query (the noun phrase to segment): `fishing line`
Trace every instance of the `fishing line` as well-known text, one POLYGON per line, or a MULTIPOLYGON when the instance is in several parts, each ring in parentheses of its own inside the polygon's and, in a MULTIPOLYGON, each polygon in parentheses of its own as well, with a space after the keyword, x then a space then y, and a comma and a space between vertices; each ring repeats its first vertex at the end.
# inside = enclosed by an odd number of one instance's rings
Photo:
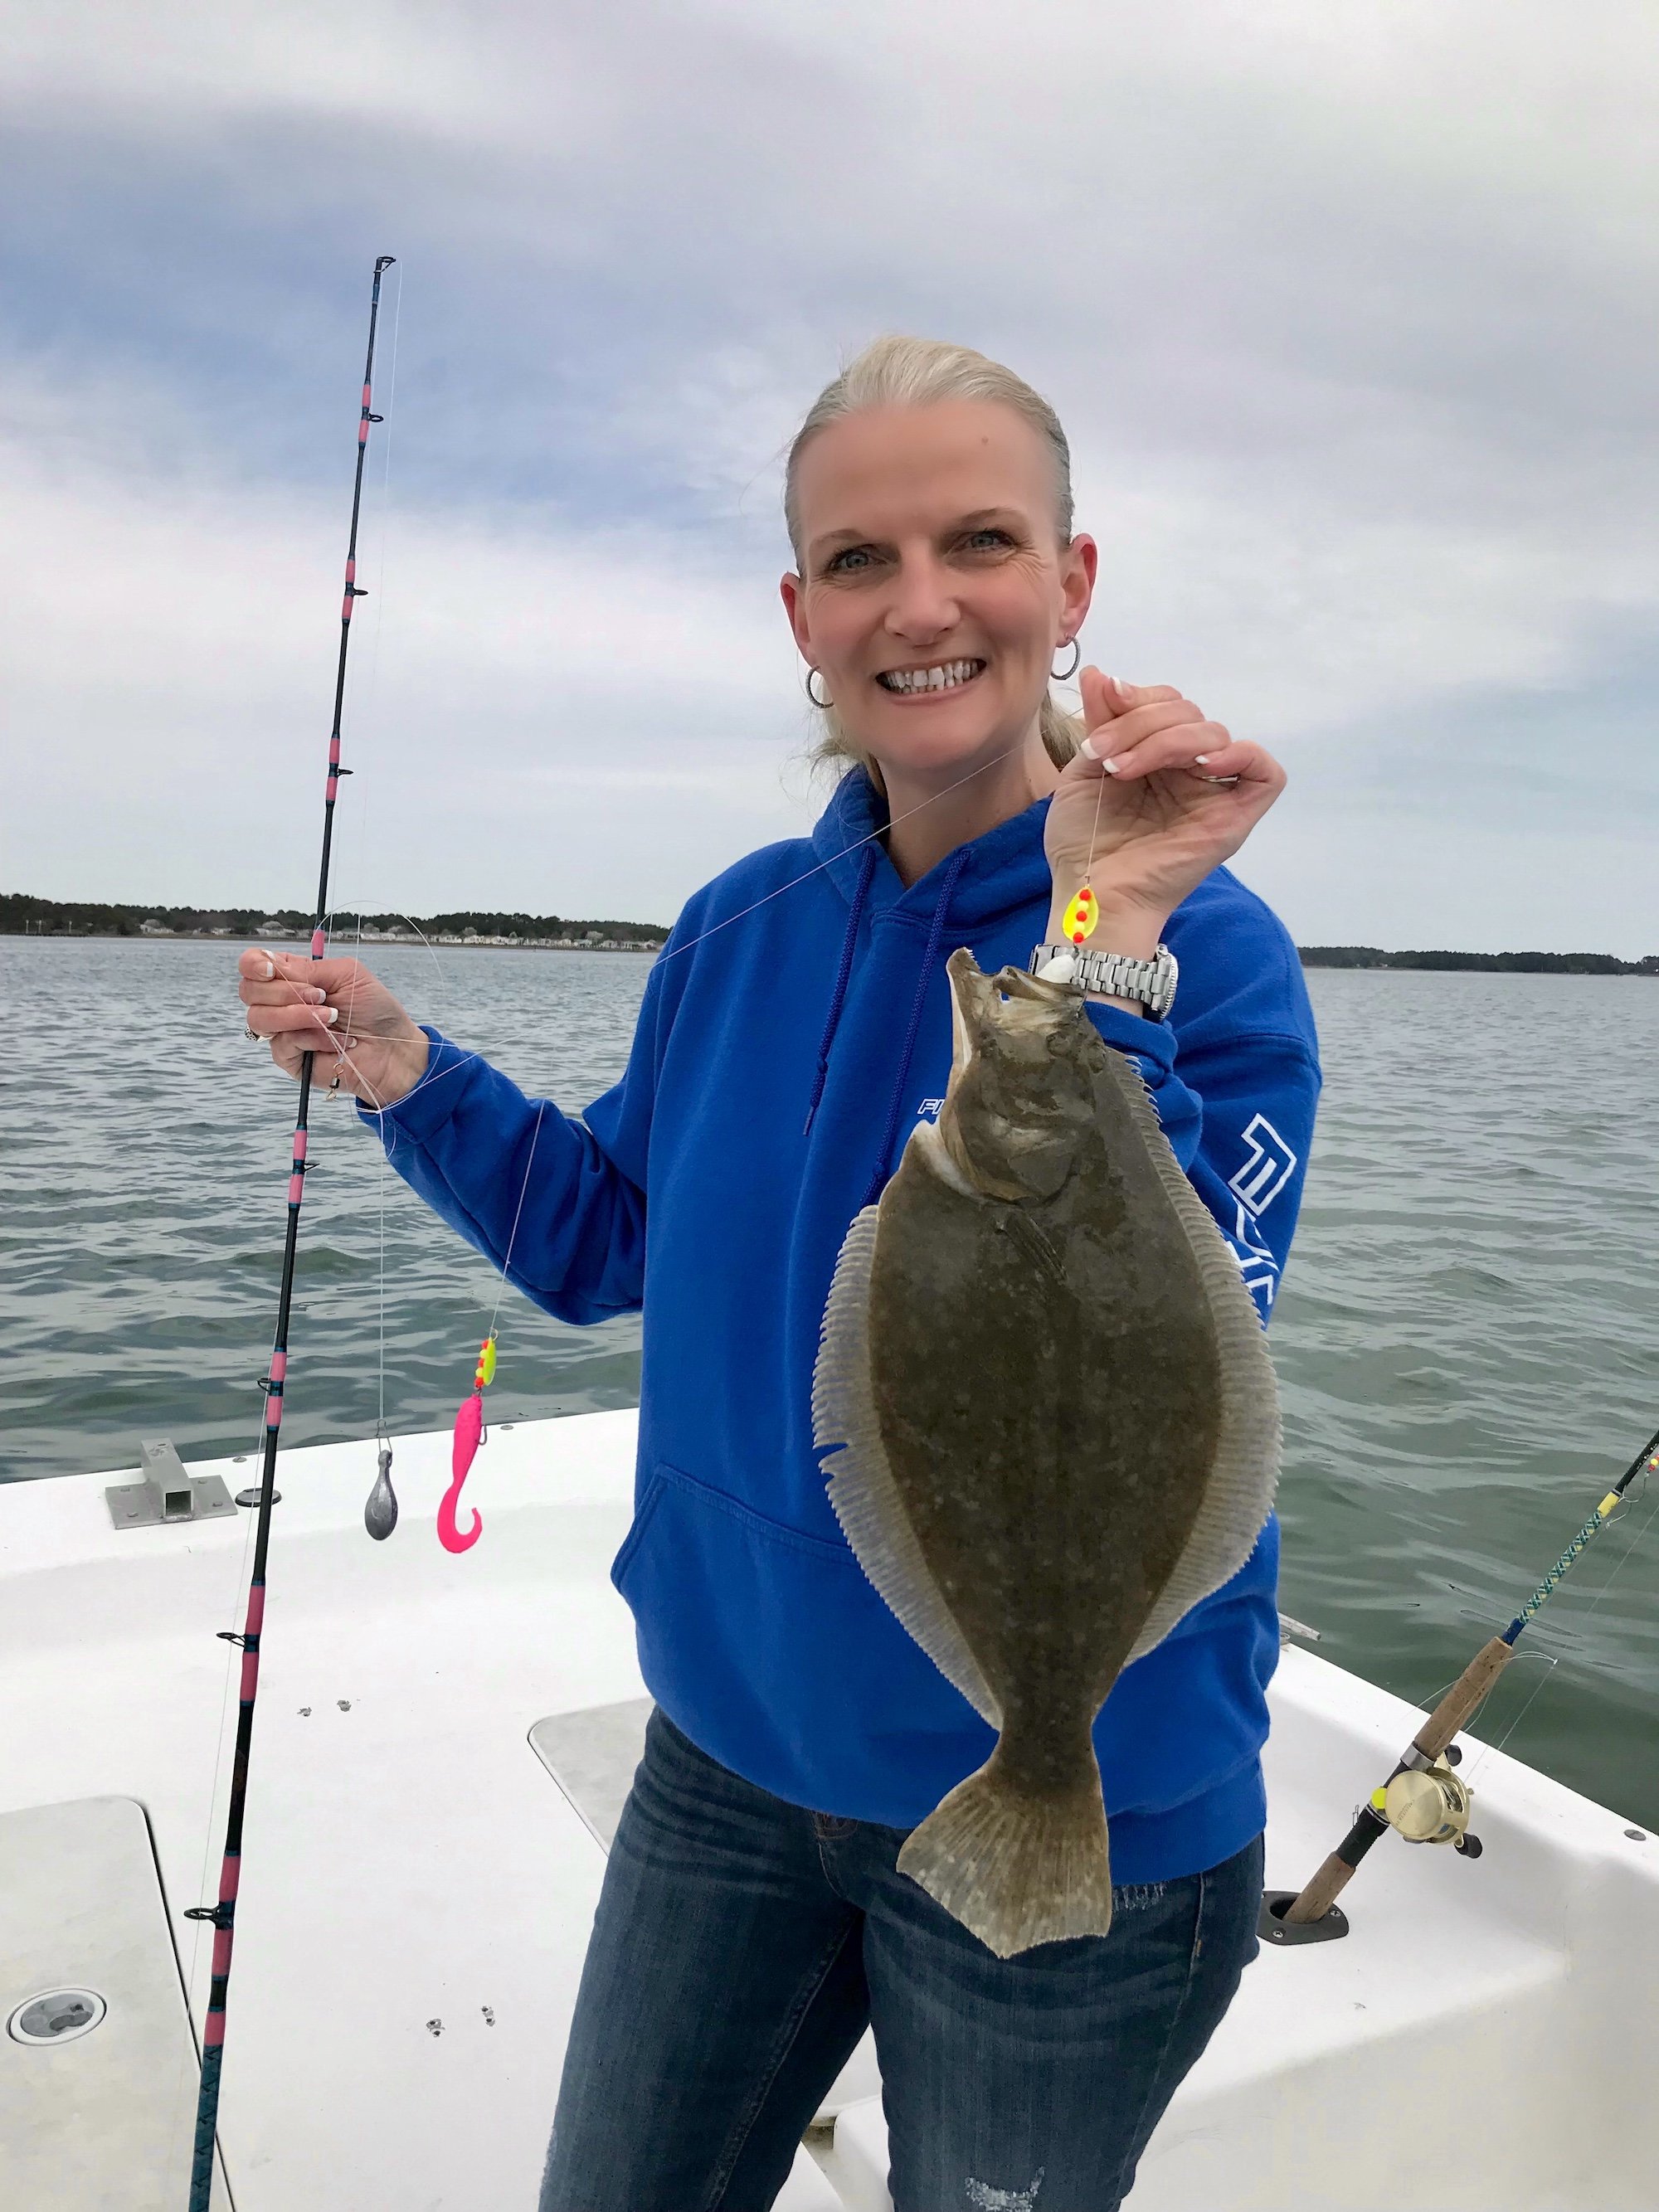
POLYGON ((1510 1723, 1496 1743, 1484 1747, 1464 1780, 1471 1787, 1474 1777, 1494 1752, 1500 1752, 1514 1735, 1532 1705, 1549 1681, 1559 1662, 1559 1656, 1534 1649, 1529 1652, 1517 1654, 1518 1657, 1540 1659, 1544 1664, 1545 1671, 1510 1723))
POLYGON ((501 1279, 486 1335, 488 1339, 494 1339, 501 1300, 509 1280, 511 1260, 526 1194, 537 1144, 547 1102, 544 1099, 538 1103, 526 1164, 501 1267, 501 1279))
MULTIPOLYGON (((1547 1670, 1496 1743, 1481 1745, 1479 1756, 1462 1778, 1471 1786, 1489 1753, 1505 1746, 1565 1655, 1542 1651, 1533 1646, 1516 1653, 1516 1659, 1535 1657, 1546 1662, 1547 1670)), ((1594 1598, 1586 1606, 1577 1625, 1580 1633, 1659 1516, 1659 1493, 1656 1496, 1644 1521, 1632 1534, 1594 1598)), ((1499 1676, 1470 1712, 1459 1732, 1471 1735, 1502 1681, 1499 1676)), ((1607 1528, 1635 1516, 1632 1493, 1627 1493, 1603 1524, 1607 1528)), ((1422 1700, 1411 1700, 1421 1709, 1431 1709, 1458 1678, 1454 1677, 1422 1700)), ((1649 1486, 1649 1474, 1644 1468, 1633 1493, 1638 1501, 1649 1486)))
MULTIPOLYGON (((795 878, 777 887, 679 945, 663 948, 653 965, 661 965, 685 953, 792 890, 809 881, 865 846, 883 837, 894 827, 960 788, 1022 749, 1024 738, 961 777, 795 878)), ((442 1076, 423 1075, 398 1103, 405 1103, 442 1076)), ((295 1003, 306 1005, 299 984, 290 976, 272 976, 290 988, 295 1003)), ((460 1060, 441 1073, 459 1073, 461 1067, 482 1058, 481 1054, 465 1051, 460 1060)), ((410 923, 435 960, 436 953, 416 924, 410 923)), ((387 1110, 376 1103, 370 1108, 377 1115, 387 1110)), ((343 1036, 349 1026, 349 1022, 340 1024, 343 1036)))
MULTIPOLYGON (((1656 1495, 1653 1504, 1640 1529, 1632 1534, 1623 1553, 1618 1559, 1595 1597, 1586 1608, 1583 1619, 1587 1620, 1600 1604, 1659 1514, 1659 1495, 1656 1495)), ((1622 1520, 1633 1517, 1633 1508, 1627 1507, 1611 1516, 1609 1520, 1622 1520)), ((1648 1478, 1644 1470, 1638 1495, 1648 1487, 1648 1478)))
MULTIPOLYGON (((386 602, 386 550, 391 515, 390 480, 395 426, 395 398, 404 271, 399 263, 392 333, 386 398, 384 408, 386 436, 377 566, 377 607, 370 656, 369 681, 362 718, 369 724, 371 743, 375 733, 373 717, 377 699, 380 642, 386 602)), ((366 779, 364 815, 368 793, 366 779)))
MULTIPOLYGON (((376 607, 365 697, 356 717, 362 732, 356 749, 365 772, 357 786, 356 828, 360 878, 365 872, 376 751, 382 733, 378 719, 380 651, 386 600, 387 550, 392 505, 390 489, 396 418, 395 404, 404 269, 398 262, 392 315, 386 398, 384 404, 385 440, 376 565, 376 607)), ((378 1447, 389 1446, 386 1410, 386 1209, 390 1167, 383 1150, 376 1176, 377 1224, 377 1402, 375 1436, 378 1447)), ((363 913, 361 892, 355 917, 354 957, 362 963, 363 913)), ((356 982, 343 1012, 343 1023, 349 1031, 356 1001, 356 982)), ((339 1095, 331 1088, 325 1098, 339 1095)))

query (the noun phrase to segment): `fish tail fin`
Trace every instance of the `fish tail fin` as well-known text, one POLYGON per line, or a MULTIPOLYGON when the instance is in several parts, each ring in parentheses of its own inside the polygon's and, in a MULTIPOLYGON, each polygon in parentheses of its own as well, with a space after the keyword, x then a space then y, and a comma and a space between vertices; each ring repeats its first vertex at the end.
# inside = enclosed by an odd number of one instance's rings
POLYGON ((898 1869, 913 1879, 999 1956, 1006 1957, 1042 1942, 1107 1932, 1111 1923, 1112 1890, 1107 1824, 1097 1770, 1091 1753, 1086 1778, 1060 1794, 1021 1788, 1012 1778, 998 1748, 983 1767, 953 1789, 906 1841, 896 1860, 898 1869))

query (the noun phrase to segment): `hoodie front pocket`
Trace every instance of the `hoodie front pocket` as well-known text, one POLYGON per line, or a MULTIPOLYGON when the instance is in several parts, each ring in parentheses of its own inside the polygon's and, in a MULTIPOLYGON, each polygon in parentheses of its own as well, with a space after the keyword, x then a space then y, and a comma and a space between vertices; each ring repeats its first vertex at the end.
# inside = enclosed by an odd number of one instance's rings
POLYGON ((631 1527, 612 1564, 610 1579, 621 1595, 626 1596, 625 1580, 646 1533, 660 1502, 664 1488, 663 1474, 659 1471, 652 1475, 638 1504, 631 1527))

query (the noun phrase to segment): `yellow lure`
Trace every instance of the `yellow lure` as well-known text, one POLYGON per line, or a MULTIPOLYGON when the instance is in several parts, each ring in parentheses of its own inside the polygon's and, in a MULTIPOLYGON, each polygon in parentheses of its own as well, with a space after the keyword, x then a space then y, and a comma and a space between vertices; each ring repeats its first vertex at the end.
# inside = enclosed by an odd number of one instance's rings
POLYGON ((483 1389, 493 1382, 496 1367, 496 1341, 493 1334, 485 1340, 482 1346, 474 1378, 475 1389, 483 1389))
POLYGON ((1063 915, 1063 926, 1066 935, 1073 943, 1080 945, 1093 933, 1098 921, 1098 906, 1091 890, 1085 884, 1071 900, 1063 915))

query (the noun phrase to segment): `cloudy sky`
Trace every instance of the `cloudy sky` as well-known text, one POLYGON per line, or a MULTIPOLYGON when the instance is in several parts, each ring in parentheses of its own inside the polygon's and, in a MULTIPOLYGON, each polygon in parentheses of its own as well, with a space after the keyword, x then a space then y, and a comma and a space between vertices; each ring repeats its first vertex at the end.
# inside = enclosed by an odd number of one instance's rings
POLYGON ((1057 403, 1074 442, 1080 518, 1104 550, 1087 656, 1136 682, 1173 682, 1285 760, 1291 787, 1237 863, 1305 942, 1659 951, 1659 532, 1655 435, 1659 51, 1634 0, 616 0, 211 6, 5 0, 0 453, 7 753, 0 886, 63 897, 304 904, 314 864, 369 266, 397 253, 389 281, 363 539, 337 899, 416 913, 460 904, 669 919, 693 885, 815 811, 799 668, 779 607, 778 452, 839 360, 883 328, 958 337, 1006 358, 1057 403))

